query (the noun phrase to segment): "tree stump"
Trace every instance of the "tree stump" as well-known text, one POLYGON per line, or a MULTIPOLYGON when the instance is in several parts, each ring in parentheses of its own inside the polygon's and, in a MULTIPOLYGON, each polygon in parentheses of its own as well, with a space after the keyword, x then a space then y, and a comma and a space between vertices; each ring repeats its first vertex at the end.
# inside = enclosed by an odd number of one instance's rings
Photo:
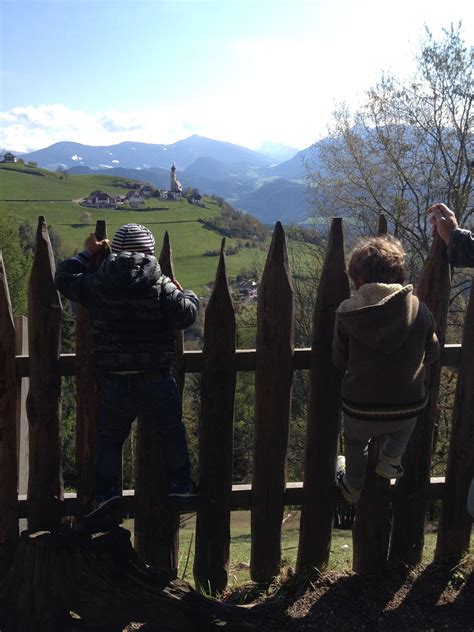
POLYGON ((124 626, 133 621, 159 626, 170 631, 210 632, 224 628, 229 631, 256 630, 255 614, 248 608, 229 605, 207 598, 193 589, 187 582, 174 578, 170 572, 151 567, 140 560, 130 543, 130 533, 118 526, 106 533, 93 534, 83 531, 69 529, 62 532, 22 532, 14 564, 0 586, 0 629, 4 632, 28 632, 64 630, 64 622, 71 612, 77 614, 85 626, 124 626))

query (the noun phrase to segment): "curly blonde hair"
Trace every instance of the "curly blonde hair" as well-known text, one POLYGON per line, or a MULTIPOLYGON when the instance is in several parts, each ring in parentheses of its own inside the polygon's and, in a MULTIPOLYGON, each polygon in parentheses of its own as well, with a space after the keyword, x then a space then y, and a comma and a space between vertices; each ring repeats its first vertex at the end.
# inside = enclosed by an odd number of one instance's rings
POLYGON ((358 279, 364 283, 398 283, 403 284, 406 278, 405 261, 405 252, 402 245, 399 240, 390 235, 381 235, 383 236, 372 237, 364 239, 354 248, 349 259, 348 272, 352 279, 358 279))

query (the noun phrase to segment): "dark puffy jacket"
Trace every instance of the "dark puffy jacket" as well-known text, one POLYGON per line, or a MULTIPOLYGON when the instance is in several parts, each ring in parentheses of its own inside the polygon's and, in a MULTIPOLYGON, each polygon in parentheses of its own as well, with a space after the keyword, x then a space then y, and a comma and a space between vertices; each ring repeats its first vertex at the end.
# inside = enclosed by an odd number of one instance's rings
POLYGON ((451 265, 458 267, 474 267, 474 234, 468 230, 458 229, 453 232, 448 249, 448 254, 451 265))
POLYGON ((199 304, 197 296, 189 290, 180 291, 170 279, 162 274, 158 260, 153 256, 138 253, 122 252, 107 256, 96 273, 92 273, 87 270, 92 257, 85 252, 59 263, 55 278, 56 287, 67 298, 88 308, 90 314, 96 364, 100 368, 107 371, 120 371, 170 368, 175 362, 175 330, 189 327, 196 318, 199 304))

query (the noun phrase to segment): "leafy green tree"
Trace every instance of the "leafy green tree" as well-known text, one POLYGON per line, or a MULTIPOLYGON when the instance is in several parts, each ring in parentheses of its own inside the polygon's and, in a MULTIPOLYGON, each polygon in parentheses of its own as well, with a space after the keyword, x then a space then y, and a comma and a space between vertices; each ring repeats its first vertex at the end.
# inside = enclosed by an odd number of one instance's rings
POLYGON ((27 311, 27 288, 29 272, 31 265, 31 254, 25 251, 20 240, 20 231, 17 222, 7 215, 3 213, 0 219, 0 249, 2 252, 14 315, 26 315, 27 311))

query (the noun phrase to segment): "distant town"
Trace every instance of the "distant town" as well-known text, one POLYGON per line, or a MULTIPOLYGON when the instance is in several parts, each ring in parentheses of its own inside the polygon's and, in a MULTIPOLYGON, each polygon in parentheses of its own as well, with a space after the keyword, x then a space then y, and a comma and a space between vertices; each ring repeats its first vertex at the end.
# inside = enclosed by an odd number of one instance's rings
MULTIPOLYGON (((148 184, 135 183, 125 195, 114 196, 100 190, 93 191, 85 198, 80 201, 80 205, 92 208, 111 208, 116 209, 129 207, 132 208, 138 208, 144 205, 146 199, 155 198, 172 201, 181 199, 183 195, 183 187, 180 181, 176 177, 176 166, 173 164, 170 171, 170 185, 169 189, 160 189, 148 184)), ((191 191, 186 197, 187 201, 192 204, 199 206, 203 206, 202 196, 196 191, 191 191)))

